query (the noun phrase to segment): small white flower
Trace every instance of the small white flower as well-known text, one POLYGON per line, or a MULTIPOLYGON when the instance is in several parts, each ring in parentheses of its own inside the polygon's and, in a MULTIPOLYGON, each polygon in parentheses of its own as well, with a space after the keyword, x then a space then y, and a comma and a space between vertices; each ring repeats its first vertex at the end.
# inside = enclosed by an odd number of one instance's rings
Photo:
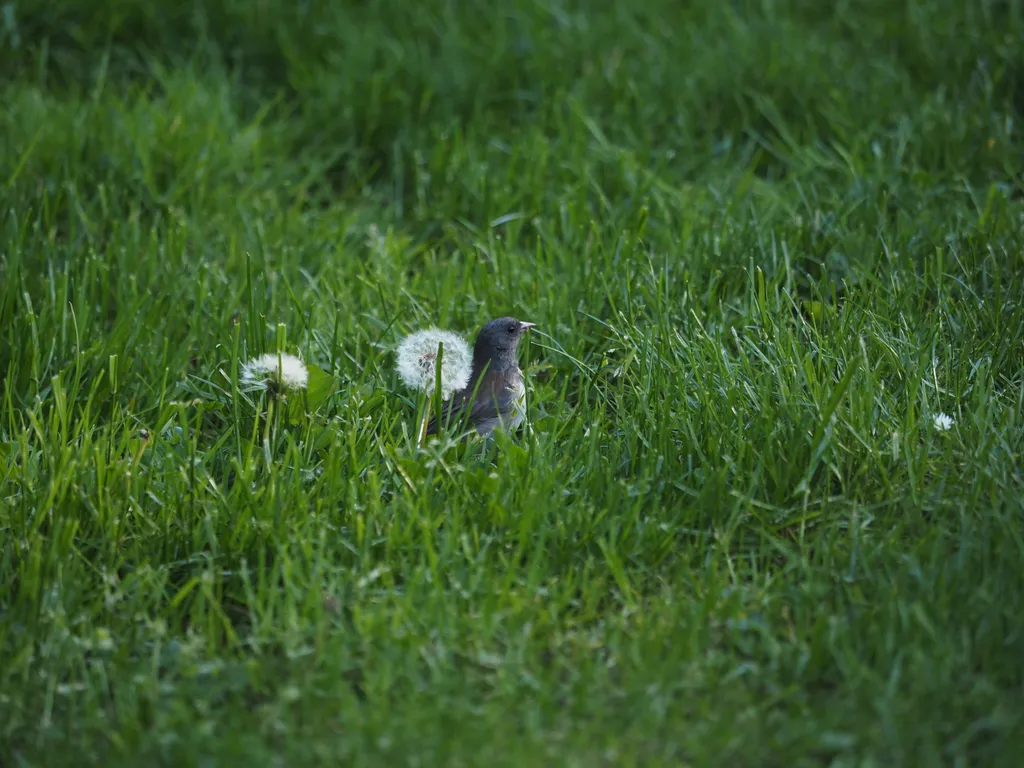
POLYGON ((954 426, 954 419, 944 412, 934 415, 933 419, 934 429, 941 431, 948 431, 954 426))
POLYGON ((453 393, 464 388, 468 385, 472 371, 472 352, 465 340, 455 333, 433 328, 407 335, 397 347, 397 371, 404 383, 411 388, 432 394, 435 387, 435 369, 439 345, 443 345, 440 381, 442 400, 448 400, 453 393))
POLYGON ((274 389, 295 390, 305 388, 308 382, 308 370, 302 360, 293 355, 268 353, 247 362, 243 367, 239 376, 240 388, 244 390, 274 389))

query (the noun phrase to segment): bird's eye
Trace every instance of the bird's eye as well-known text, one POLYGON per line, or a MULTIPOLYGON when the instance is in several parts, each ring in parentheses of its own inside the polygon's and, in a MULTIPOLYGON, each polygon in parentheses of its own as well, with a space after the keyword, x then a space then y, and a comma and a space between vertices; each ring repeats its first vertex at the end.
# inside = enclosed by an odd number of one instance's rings
POLYGON ((517 329, 516 326, 511 325, 507 328, 508 333, 511 334, 515 334, 517 329))

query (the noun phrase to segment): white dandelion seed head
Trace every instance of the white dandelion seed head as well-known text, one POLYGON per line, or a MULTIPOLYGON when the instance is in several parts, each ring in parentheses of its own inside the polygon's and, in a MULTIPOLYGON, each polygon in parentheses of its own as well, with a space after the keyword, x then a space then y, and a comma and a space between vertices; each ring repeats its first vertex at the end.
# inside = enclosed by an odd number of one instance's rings
POLYGON ((268 353, 248 361, 242 368, 239 377, 240 387, 244 390, 253 390, 277 388, 285 390, 294 390, 306 388, 308 381, 308 369, 301 359, 293 355, 268 353))
POLYGON ((943 431, 948 431, 953 427, 954 423, 953 418, 943 412, 933 416, 933 423, 936 430, 943 431))
POLYGON ((411 388, 432 394, 435 388, 436 365, 439 346, 443 345, 440 382, 442 400, 447 401, 453 393, 464 388, 468 385, 472 371, 472 352, 466 341, 458 334, 434 328, 414 332, 403 339, 397 349, 397 372, 404 383, 411 388))

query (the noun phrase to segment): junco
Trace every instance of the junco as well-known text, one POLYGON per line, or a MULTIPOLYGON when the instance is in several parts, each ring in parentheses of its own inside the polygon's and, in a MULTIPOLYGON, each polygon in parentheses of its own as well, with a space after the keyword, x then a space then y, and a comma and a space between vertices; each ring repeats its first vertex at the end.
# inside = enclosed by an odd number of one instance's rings
MULTIPOLYGON (((479 332, 474 347, 472 374, 467 386, 453 394, 441 417, 441 424, 462 425, 473 426, 481 436, 488 436, 499 426, 513 432, 524 421, 526 412, 524 380, 517 359, 517 350, 521 335, 536 324, 505 317, 490 321, 479 332)), ((435 416, 427 425, 427 434, 437 434, 439 422, 435 416)))

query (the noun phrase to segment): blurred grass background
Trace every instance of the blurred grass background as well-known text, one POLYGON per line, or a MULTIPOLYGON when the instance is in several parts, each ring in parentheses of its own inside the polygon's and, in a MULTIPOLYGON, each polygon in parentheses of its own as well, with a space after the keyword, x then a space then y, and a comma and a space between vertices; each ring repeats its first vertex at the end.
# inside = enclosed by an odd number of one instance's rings
POLYGON ((360 2, 43 0, 0 5, 0 704, 0 761, 6 765, 139 764, 636 765, 1011 764, 1024 735, 1021 427, 1024 414, 1024 289, 1021 119, 1024 100, 1024 8, 1018 0, 681 1, 367 0, 360 2), (433 322, 468 334, 503 313, 539 323, 521 361, 530 378, 531 430, 490 462, 445 442, 417 455, 410 442, 416 413, 393 372, 391 351, 401 334, 433 322), (323 409, 263 441, 249 404, 230 397, 239 362, 274 347, 284 334, 288 348, 335 375, 339 389, 323 409), (940 411, 956 421, 949 433, 932 426, 940 411))

